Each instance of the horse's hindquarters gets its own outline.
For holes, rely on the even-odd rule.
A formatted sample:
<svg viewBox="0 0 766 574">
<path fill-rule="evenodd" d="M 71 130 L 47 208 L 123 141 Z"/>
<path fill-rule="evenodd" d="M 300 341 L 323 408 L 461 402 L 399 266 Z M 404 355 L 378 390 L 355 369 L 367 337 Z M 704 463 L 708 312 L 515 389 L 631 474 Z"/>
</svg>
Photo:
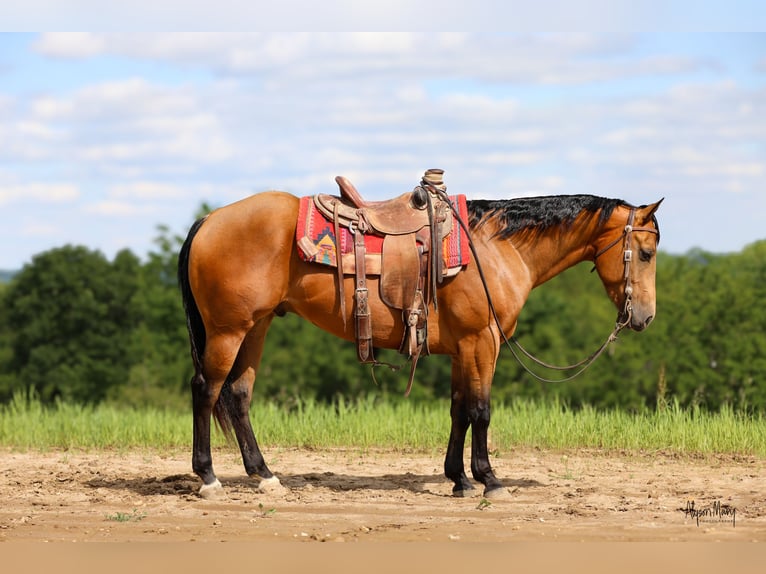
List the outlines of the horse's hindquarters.
<svg viewBox="0 0 766 574">
<path fill-rule="evenodd" d="M 294 244 L 294 233 L 298 207 L 298 199 L 288 194 L 277 192 L 268 192 L 252 196 L 211 213 L 193 241 L 189 270 L 189 277 L 194 295 L 207 329 L 236 331 L 247 330 L 260 318 L 272 312 L 286 296 L 289 277 L 289 264 Z"/>
</svg>

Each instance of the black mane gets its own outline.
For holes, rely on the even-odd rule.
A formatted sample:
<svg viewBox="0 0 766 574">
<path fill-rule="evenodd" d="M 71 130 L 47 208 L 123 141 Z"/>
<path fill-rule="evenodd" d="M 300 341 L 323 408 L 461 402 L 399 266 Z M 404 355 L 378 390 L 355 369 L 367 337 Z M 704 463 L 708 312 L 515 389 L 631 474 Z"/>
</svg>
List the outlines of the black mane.
<svg viewBox="0 0 766 574">
<path fill-rule="evenodd" d="M 605 198 L 589 195 L 562 195 L 512 199 L 508 200 L 469 200 L 467 204 L 470 228 L 474 230 L 490 220 L 498 220 L 500 230 L 496 236 L 506 239 L 517 233 L 524 231 L 542 232 L 555 226 L 568 228 L 583 211 L 592 214 L 599 213 L 599 224 L 606 222 L 616 207 L 628 204 L 622 200 Z"/>
</svg>

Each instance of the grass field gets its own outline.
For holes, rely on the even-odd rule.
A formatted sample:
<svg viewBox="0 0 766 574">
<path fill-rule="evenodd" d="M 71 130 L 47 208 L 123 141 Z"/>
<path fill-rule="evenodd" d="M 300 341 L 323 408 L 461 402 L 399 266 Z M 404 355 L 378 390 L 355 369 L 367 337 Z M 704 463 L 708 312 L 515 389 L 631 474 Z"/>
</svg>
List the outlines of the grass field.
<svg viewBox="0 0 766 574">
<path fill-rule="evenodd" d="M 620 411 L 598 411 L 588 408 L 575 411 L 555 403 L 517 402 L 511 405 L 497 405 L 493 408 L 489 449 L 500 452 L 517 447 L 533 447 L 558 449 L 591 448 L 610 450 L 658 450 L 690 454 L 723 453 L 766 456 L 766 418 L 762 415 L 748 415 L 728 409 L 713 413 L 697 410 L 685 410 L 673 405 L 659 411 L 631 414 Z M 443 450 L 449 433 L 449 405 L 445 402 L 424 405 L 399 399 L 391 402 L 371 400 L 331 405 L 308 402 L 289 410 L 273 404 L 252 405 L 251 416 L 257 437 L 263 446 L 382 448 L 420 451 Z M 0 406 L 0 446 L 17 449 L 65 449 L 191 448 L 191 412 L 147 409 L 123 409 L 111 406 L 88 407 L 63 403 L 50 407 L 19 396 L 9 404 Z M 226 445 L 226 439 L 218 432 L 213 432 L 213 446 Z"/>
</svg>

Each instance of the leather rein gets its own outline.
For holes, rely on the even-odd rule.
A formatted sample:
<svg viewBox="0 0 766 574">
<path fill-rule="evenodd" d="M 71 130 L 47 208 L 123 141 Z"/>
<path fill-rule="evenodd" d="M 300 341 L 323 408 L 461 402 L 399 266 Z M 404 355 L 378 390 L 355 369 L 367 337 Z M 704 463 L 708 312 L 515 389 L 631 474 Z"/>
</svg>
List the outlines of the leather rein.
<svg viewBox="0 0 766 574">
<path fill-rule="evenodd" d="M 632 296 L 633 290 L 630 270 L 633 257 L 633 252 L 631 245 L 633 232 L 649 232 L 659 236 L 658 229 L 650 227 L 634 227 L 636 208 L 632 206 L 627 222 L 621 234 L 594 255 L 594 271 L 596 260 L 623 240 L 624 286 L 625 300 L 622 310 L 618 314 L 617 320 L 613 330 L 601 346 L 588 357 L 572 365 L 562 366 L 551 365 L 539 359 L 524 349 L 515 336 L 507 337 L 501 325 L 489 291 L 484 273 L 469 230 L 467 225 L 462 219 L 457 209 L 450 202 L 455 218 L 466 233 L 469 239 L 469 246 L 473 254 L 495 323 L 504 341 L 516 359 L 526 372 L 539 381 L 547 383 L 567 382 L 579 376 L 600 356 L 613 341 L 617 340 L 618 335 L 630 322 L 632 318 Z M 540 366 L 553 370 L 568 371 L 579 368 L 574 374 L 561 379 L 549 379 L 542 377 L 534 372 L 522 361 L 511 343 L 515 344 L 525 356 Z M 443 194 L 446 198 L 446 192 L 430 187 L 438 195 Z"/>
</svg>

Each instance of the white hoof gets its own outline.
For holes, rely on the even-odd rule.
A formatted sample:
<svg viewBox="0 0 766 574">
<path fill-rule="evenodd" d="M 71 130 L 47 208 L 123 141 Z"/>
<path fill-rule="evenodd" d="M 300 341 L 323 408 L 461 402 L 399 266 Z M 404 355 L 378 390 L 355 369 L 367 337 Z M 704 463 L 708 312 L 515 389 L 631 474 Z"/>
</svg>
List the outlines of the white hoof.
<svg viewBox="0 0 766 574">
<path fill-rule="evenodd" d="M 284 488 L 279 480 L 275 475 L 269 478 L 261 479 L 258 486 L 259 491 L 266 493 L 278 493 L 284 491 Z"/>
<path fill-rule="evenodd" d="M 203 484 L 200 488 L 198 493 L 201 498 L 206 499 L 213 499 L 218 497 L 223 490 L 220 482 L 217 478 L 213 483 L 209 484 Z"/>
<path fill-rule="evenodd" d="M 507 488 L 497 488 L 483 494 L 484 498 L 494 501 L 506 500 L 510 500 L 513 498 Z"/>
</svg>

